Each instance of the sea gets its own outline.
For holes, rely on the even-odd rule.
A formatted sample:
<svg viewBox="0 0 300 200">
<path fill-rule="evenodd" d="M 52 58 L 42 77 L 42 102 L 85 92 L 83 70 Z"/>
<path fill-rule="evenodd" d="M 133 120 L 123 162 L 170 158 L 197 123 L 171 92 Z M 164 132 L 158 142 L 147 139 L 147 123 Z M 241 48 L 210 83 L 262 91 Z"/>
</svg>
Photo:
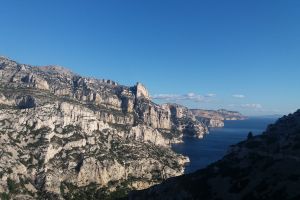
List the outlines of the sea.
<svg viewBox="0 0 300 200">
<path fill-rule="evenodd" d="M 262 134 L 263 131 L 265 131 L 268 125 L 273 123 L 279 118 L 273 117 L 251 117 L 245 120 L 231 121 L 225 121 L 225 126 L 222 128 L 211 128 L 208 135 L 207 133 L 203 139 L 199 139 L 191 137 L 186 137 L 183 139 L 185 143 L 175 144 L 172 147 L 175 152 L 182 154 L 190 158 L 190 163 L 186 165 L 185 172 L 186 174 L 191 173 L 199 169 L 204 168 L 210 164 L 220 159 L 225 155 L 228 150 L 230 146 L 235 144 L 246 139 L 248 134 L 250 131 L 255 135 Z"/>
</svg>

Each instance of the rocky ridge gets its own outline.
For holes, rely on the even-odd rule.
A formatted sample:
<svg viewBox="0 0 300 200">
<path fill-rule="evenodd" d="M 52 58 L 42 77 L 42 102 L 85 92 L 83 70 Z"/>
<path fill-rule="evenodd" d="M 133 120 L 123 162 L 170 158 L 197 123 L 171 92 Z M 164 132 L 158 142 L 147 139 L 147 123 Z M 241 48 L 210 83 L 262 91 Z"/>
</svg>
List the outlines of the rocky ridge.
<svg viewBox="0 0 300 200">
<path fill-rule="evenodd" d="M 296 199 L 300 199 L 299 183 L 300 185 L 300 109 L 296 113 L 280 118 L 275 124 L 270 125 L 262 135 L 254 136 L 249 135 L 247 140 L 232 146 L 227 155 L 223 159 L 212 164 L 206 168 L 191 174 L 169 179 L 161 184 L 146 190 L 131 193 L 128 199 L 195 199 L 252 200 L 271 199 L 275 200 Z"/>
<path fill-rule="evenodd" d="M 59 66 L 49 66 L 39 67 L 21 64 L 4 57 L 0 57 L 0 189 L 1 198 L 24 199 L 40 199 L 115 198 L 124 194 L 133 189 L 143 189 L 160 182 L 170 177 L 181 175 L 188 158 L 173 152 L 171 148 L 172 143 L 182 142 L 182 136 L 189 136 L 202 138 L 208 131 L 211 121 L 202 120 L 187 108 L 176 104 L 169 104 L 159 105 L 152 102 L 146 87 L 139 83 L 132 87 L 123 86 L 113 81 L 83 77 Z"/>
<path fill-rule="evenodd" d="M 170 177 L 181 175 L 188 158 L 173 152 L 171 148 L 172 143 L 181 142 L 184 135 L 200 138 L 209 130 L 204 122 L 197 120 L 191 111 L 185 107 L 174 104 L 159 105 L 152 102 L 146 88 L 140 82 L 132 87 L 123 86 L 113 81 L 83 77 L 59 66 L 53 66 L 37 67 L 18 63 L 4 57 L 0 57 L 0 192 L 1 198 L 22 199 L 56 199 L 97 198 L 105 199 L 123 194 L 132 189 L 143 189 Z"/>
</svg>

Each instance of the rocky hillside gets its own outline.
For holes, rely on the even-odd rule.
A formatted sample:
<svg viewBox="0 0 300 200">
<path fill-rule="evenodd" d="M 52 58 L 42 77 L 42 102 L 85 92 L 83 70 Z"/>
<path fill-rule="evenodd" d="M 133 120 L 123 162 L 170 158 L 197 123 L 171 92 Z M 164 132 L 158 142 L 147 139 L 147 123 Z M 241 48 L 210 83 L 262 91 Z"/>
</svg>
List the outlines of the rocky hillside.
<svg viewBox="0 0 300 200">
<path fill-rule="evenodd" d="M 206 124 L 207 124 L 208 127 L 223 127 L 224 125 L 224 121 L 227 120 L 243 120 L 247 118 L 240 113 L 235 111 L 229 111 L 224 109 L 216 110 L 210 110 L 196 109 L 192 109 L 190 110 L 197 119 L 198 120 Z"/>
<path fill-rule="evenodd" d="M 267 130 L 261 135 L 249 138 L 242 142 L 233 146 L 224 158 L 204 169 L 191 174 L 169 179 L 162 184 L 143 191 L 131 193 L 129 199 L 196 199 L 253 200 L 271 200 L 300 199 L 300 192 L 299 188 L 300 182 L 300 109 L 296 113 L 281 118 L 274 124 L 269 126 Z"/>
<path fill-rule="evenodd" d="M 96 79 L 83 77 L 61 67 L 53 66 L 37 67 L 18 63 L 4 57 L 0 57 L 0 195 L 1 199 L 94 199 L 116 198 L 132 189 L 143 189 L 170 177 L 181 175 L 188 158 L 173 152 L 170 147 L 172 143 L 181 142 L 183 135 L 187 135 L 200 138 L 208 131 L 208 127 L 202 122 L 197 120 L 193 114 L 185 107 L 173 104 L 157 105 L 150 100 L 148 91 L 143 85 L 139 83 L 132 87 L 120 85 L 113 81 Z"/>
</svg>

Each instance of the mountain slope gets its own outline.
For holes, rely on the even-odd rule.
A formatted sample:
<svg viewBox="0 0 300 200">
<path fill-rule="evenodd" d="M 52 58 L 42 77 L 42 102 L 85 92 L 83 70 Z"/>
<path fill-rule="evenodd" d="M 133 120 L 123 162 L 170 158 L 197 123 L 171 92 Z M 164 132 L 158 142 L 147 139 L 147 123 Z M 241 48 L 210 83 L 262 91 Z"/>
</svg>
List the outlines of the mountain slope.
<svg viewBox="0 0 300 200">
<path fill-rule="evenodd" d="M 0 193 L 2 199 L 94 199 L 117 198 L 134 189 L 143 189 L 161 182 L 165 179 L 183 174 L 185 164 L 189 159 L 173 152 L 171 148 L 172 143 L 182 142 L 183 135 L 201 138 L 208 132 L 208 122 L 200 120 L 187 108 L 176 104 L 170 104 L 158 105 L 151 101 L 148 91 L 140 82 L 131 87 L 120 85 L 113 81 L 83 77 L 69 70 L 59 66 L 46 66 L 40 67 L 21 64 L 4 57 L 0 57 Z"/>
<path fill-rule="evenodd" d="M 34 199 L 39 198 L 46 199 L 107 198 L 113 194 L 125 193 L 131 189 L 142 189 L 158 183 L 167 178 L 182 174 L 188 158 L 175 153 L 171 149 L 171 143 L 181 142 L 184 134 L 201 138 L 208 130 L 207 126 L 195 118 L 188 109 L 182 106 L 169 104 L 161 106 L 152 102 L 145 87 L 139 83 L 132 87 L 122 86 L 113 81 L 82 77 L 61 67 L 55 66 L 38 67 L 21 64 L 0 56 L 0 190 L 1 198 L 22 199 Z"/>
<path fill-rule="evenodd" d="M 282 117 L 274 124 L 269 126 L 267 130 L 262 135 L 251 137 L 244 141 L 233 146 L 228 154 L 222 159 L 204 169 L 191 174 L 169 179 L 161 184 L 142 191 L 137 191 L 130 194 L 129 199 L 223 199 L 238 200 L 242 199 L 246 200 L 281 199 L 279 200 L 290 199 L 300 199 L 300 193 L 299 187 L 300 183 L 300 110 L 291 115 Z"/>
</svg>

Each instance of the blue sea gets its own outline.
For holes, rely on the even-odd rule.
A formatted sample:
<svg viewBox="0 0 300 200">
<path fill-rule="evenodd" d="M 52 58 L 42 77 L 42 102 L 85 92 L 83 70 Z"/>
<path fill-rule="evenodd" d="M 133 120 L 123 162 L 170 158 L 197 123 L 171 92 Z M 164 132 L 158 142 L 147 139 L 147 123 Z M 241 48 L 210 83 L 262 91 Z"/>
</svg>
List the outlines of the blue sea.
<svg viewBox="0 0 300 200">
<path fill-rule="evenodd" d="M 210 129 L 210 133 L 206 135 L 203 139 L 199 139 L 190 137 L 184 137 L 184 143 L 178 144 L 173 145 L 173 150 L 184 155 L 189 157 L 191 162 L 186 166 L 185 173 L 190 173 L 205 167 L 210 164 L 222 158 L 226 153 L 230 146 L 239 142 L 246 139 L 249 132 L 252 131 L 254 135 L 261 134 L 266 129 L 268 125 L 275 122 L 278 118 L 263 118 L 255 117 L 240 121 L 225 121 L 225 126 L 222 128 L 214 128 Z"/>
</svg>

